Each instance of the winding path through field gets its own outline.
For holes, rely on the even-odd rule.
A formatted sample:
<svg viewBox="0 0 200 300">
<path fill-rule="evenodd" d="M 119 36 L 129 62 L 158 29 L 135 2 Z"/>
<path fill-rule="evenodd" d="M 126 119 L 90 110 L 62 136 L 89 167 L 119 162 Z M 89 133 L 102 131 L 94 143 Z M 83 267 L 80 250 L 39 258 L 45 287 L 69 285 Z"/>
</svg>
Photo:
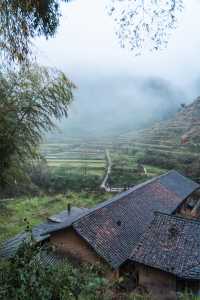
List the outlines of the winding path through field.
<svg viewBox="0 0 200 300">
<path fill-rule="evenodd" d="M 111 173 L 112 163 L 109 150 L 107 149 L 106 148 L 105 152 L 107 164 L 107 171 L 105 176 L 100 186 L 100 188 L 105 190 L 106 192 L 110 192 L 110 189 L 106 184 L 110 174 Z"/>
<path fill-rule="evenodd" d="M 112 162 L 109 149 L 106 149 L 105 152 L 106 159 L 107 165 L 107 170 L 104 178 L 103 179 L 102 184 L 101 182 L 100 188 L 107 192 L 121 192 L 125 189 L 122 187 L 112 187 L 107 185 L 107 182 L 111 173 L 112 166 Z M 146 167 L 143 165 L 141 165 L 143 169 L 144 174 L 147 176 L 148 174 Z"/>
<path fill-rule="evenodd" d="M 105 150 L 107 165 L 107 171 L 105 176 L 100 186 L 100 188 L 105 190 L 107 192 L 120 192 L 124 190 L 124 189 L 119 187 L 113 188 L 107 185 L 107 182 L 110 175 L 112 166 L 112 162 L 109 150 L 107 149 Z"/>
</svg>

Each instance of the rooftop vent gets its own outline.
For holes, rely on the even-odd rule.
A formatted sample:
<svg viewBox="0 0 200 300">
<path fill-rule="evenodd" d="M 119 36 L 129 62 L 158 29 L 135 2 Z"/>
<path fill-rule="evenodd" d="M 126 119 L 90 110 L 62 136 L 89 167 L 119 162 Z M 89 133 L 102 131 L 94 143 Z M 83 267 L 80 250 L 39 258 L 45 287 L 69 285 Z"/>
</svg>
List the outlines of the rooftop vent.
<svg viewBox="0 0 200 300">
<path fill-rule="evenodd" d="M 117 222 L 118 227 L 119 226 L 121 226 L 121 221 L 119 219 Z"/>
<path fill-rule="evenodd" d="M 67 207 L 68 214 L 70 214 L 71 210 L 71 203 L 69 203 L 68 202 Z"/>
</svg>

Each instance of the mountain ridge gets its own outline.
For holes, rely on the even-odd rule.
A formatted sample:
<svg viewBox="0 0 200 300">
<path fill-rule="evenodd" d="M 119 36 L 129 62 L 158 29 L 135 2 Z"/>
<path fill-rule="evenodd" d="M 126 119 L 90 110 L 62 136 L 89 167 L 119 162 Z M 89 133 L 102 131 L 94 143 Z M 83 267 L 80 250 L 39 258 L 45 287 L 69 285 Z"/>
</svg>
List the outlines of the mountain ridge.
<svg viewBox="0 0 200 300">
<path fill-rule="evenodd" d="M 181 108 L 174 116 L 167 120 L 157 122 L 152 126 L 148 128 L 139 130 L 137 131 L 129 132 L 123 136 L 125 137 L 135 141 L 135 142 L 155 144 L 159 145 L 174 146 L 180 145 L 181 146 L 185 146 L 193 144 L 200 144 L 200 97 L 197 97 L 193 102 L 187 105 L 182 105 Z"/>
</svg>

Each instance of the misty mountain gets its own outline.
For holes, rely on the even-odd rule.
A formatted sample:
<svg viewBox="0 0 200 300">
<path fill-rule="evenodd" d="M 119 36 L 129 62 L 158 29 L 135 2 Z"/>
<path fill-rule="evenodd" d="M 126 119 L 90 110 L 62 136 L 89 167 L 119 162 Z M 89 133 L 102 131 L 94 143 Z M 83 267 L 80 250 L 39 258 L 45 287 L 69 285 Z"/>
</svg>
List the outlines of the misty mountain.
<svg viewBox="0 0 200 300">
<path fill-rule="evenodd" d="M 171 118 L 165 121 L 157 122 L 151 127 L 133 132 L 129 132 L 123 135 L 123 137 L 136 142 L 147 144 L 155 145 L 178 146 L 184 146 L 184 147 L 192 145 L 194 146 L 199 144 L 200 142 L 200 97 L 199 97 L 191 103 L 187 105 L 183 105 L 175 115 Z"/>
<path fill-rule="evenodd" d="M 91 73 L 88 77 L 80 76 L 76 78 L 75 83 L 78 87 L 75 93 L 75 99 L 70 109 L 68 118 L 63 120 L 59 125 L 62 133 L 57 134 L 57 138 L 77 136 L 105 136 L 118 134 L 150 125 L 156 120 L 166 119 L 173 115 L 178 109 L 180 105 L 187 97 L 186 93 L 162 78 L 155 78 L 135 77 L 127 75 L 105 75 L 91 76 Z"/>
</svg>

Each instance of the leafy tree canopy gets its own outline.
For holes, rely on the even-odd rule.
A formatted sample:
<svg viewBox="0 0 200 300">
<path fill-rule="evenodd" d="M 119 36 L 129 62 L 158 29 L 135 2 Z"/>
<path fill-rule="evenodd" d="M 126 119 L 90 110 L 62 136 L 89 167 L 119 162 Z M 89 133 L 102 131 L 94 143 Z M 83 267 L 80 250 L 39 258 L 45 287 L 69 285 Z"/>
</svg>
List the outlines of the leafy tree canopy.
<svg viewBox="0 0 200 300">
<path fill-rule="evenodd" d="M 108 6 L 108 13 L 113 16 L 116 26 L 116 33 L 119 39 L 121 46 L 135 51 L 135 54 L 140 54 L 143 49 L 161 49 L 167 45 L 168 39 L 171 32 L 176 26 L 179 13 L 183 8 L 184 0 L 107 0 Z M 0 0 L 0 39 L 1 55 L 8 59 L 20 62 L 26 60 L 31 52 L 30 48 L 31 40 L 36 37 L 41 35 L 47 38 L 52 37 L 55 33 L 58 26 L 61 14 L 60 9 L 60 5 L 62 1 L 69 2 L 70 0 L 6 0 Z"/>
<path fill-rule="evenodd" d="M 176 26 L 179 15 L 183 8 L 184 0 L 113 0 L 109 0 L 108 13 L 113 17 L 116 24 L 116 33 L 120 43 L 121 47 L 125 47 L 133 51 L 138 56 L 144 49 L 153 50 L 157 50 L 166 47 L 171 32 Z"/>
<path fill-rule="evenodd" d="M 21 67 L 18 71 L 0 71 L 0 159 L 0 187 L 18 180 L 20 176 L 24 176 L 24 167 L 26 163 L 38 157 L 37 148 L 45 131 L 52 130 L 55 126 L 54 120 L 67 116 L 68 111 L 68 107 L 73 98 L 73 90 L 75 87 L 73 83 L 69 81 L 63 73 L 54 69 L 49 69 L 35 65 L 26 68 Z"/>
<path fill-rule="evenodd" d="M 53 36 L 55 33 L 59 23 L 60 13 L 60 3 L 63 1 L 67 2 L 70 0 L 25 0 L 0 0 L 0 41 L 1 55 L 9 59 L 18 61 L 19 62 L 23 61 L 27 59 L 28 54 L 30 54 L 30 47 L 31 39 L 35 37 L 43 35 L 47 38 Z"/>
</svg>

